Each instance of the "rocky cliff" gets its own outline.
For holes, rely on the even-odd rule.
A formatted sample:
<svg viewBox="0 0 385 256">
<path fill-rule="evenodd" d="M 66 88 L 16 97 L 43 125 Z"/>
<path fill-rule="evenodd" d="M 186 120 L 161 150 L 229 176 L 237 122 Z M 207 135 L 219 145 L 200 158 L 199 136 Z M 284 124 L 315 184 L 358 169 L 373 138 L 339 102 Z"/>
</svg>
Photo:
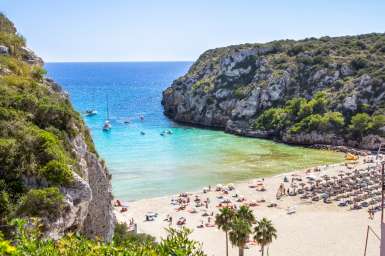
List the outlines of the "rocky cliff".
<svg viewBox="0 0 385 256">
<path fill-rule="evenodd" d="M 385 110 L 385 34 L 368 34 L 356 36 L 312 38 L 299 41 L 287 40 L 276 41 L 264 44 L 246 44 L 209 50 L 202 54 L 186 74 L 174 81 L 172 85 L 163 92 L 164 113 L 176 121 L 221 128 L 229 132 L 247 136 L 273 138 L 284 142 L 309 145 L 314 144 L 346 145 L 369 149 L 374 149 L 384 142 Z"/>
<path fill-rule="evenodd" d="M 115 222 L 112 205 L 111 177 L 106 166 L 98 157 L 88 130 L 79 115 L 72 107 L 68 97 L 54 81 L 46 78 L 42 60 L 26 47 L 25 40 L 22 36 L 18 34 L 13 24 L 4 15 L 0 14 L 0 224 L 8 223 L 14 217 L 37 218 L 42 222 L 45 234 L 56 239 L 68 232 L 80 232 L 91 238 L 97 238 L 108 241 L 112 239 Z"/>
</svg>

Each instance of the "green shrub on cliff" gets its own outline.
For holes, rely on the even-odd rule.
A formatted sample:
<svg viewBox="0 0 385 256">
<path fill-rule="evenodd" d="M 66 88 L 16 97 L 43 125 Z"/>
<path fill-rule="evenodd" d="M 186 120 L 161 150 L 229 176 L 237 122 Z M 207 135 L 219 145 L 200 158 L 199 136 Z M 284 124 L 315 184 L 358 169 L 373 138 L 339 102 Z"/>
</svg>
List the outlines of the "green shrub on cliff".
<svg viewBox="0 0 385 256">
<path fill-rule="evenodd" d="M 53 220 L 58 217 L 59 217 L 63 210 L 64 210 L 64 206 L 63 202 L 64 198 L 57 187 L 50 187 L 49 188 L 37 189 L 32 189 L 25 195 L 20 199 L 20 203 L 17 207 L 16 213 L 21 216 L 37 217 L 44 216 Z"/>
<path fill-rule="evenodd" d="M 364 113 L 358 113 L 352 117 L 350 126 L 349 127 L 350 131 L 360 137 L 367 135 L 370 133 L 376 134 L 383 135 L 383 131 L 379 130 L 383 127 L 385 127 L 385 116 L 383 115 L 377 115 L 369 116 L 368 114 Z"/>
<path fill-rule="evenodd" d="M 242 86 L 238 87 L 238 88 L 234 90 L 234 96 L 239 99 L 241 99 L 245 97 L 249 94 L 252 89 L 253 88 L 245 86 Z"/>
<path fill-rule="evenodd" d="M 367 60 L 363 57 L 355 57 L 350 63 L 352 67 L 356 70 L 357 70 L 367 67 L 369 64 Z"/>
<path fill-rule="evenodd" d="M 71 184 L 73 180 L 73 170 L 81 175 L 77 160 L 72 149 L 71 141 L 78 135 L 83 135 L 90 151 L 96 152 L 89 133 L 79 115 L 72 107 L 68 99 L 55 84 L 45 79 L 46 72 L 39 62 L 31 64 L 29 52 L 24 49 L 25 39 L 17 33 L 12 23 L 4 15 L 0 13 L 0 44 L 9 48 L 8 54 L 0 55 L 0 203 L 6 203 L 7 207 L 2 205 L 0 211 L 0 222 L 4 221 L 19 214 L 26 217 L 44 215 L 51 211 L 55 212 L 60 210 L 60 188 Z"/>
<path fill-rule="evenodd" d="M 57 160 L 50 160 L 41 170 L 41 175 L 47 179 L 47 181 L 54 185 L 66 185 L 70 184 L 73 178 L 73 175 L 71 170 L 68 166 L 68 165 L 64 163 Z"/>
<path fill-rule="evenodd" d="M 277 132 L 288 129 L 291 133 L 295 133 L 317 131 L 322 133 L 329 132 L 342 132 L 345 126 L 345 119 L 342 113 L 329 110 L 329 101 L 324 93 L 321 92 L 316 94 L 314 98 L 310 100 L 307 100 L 303 98 L 295 98 L 288 101 L 284 107 L 280 108 L 271 108 L 266 110 L 261 114 L 259 115 L 254 124 L 254 128 L 260 130 L 274 130 Z"/>
<path fill-rule="evenodd" d="M 383 136 L 384 135 L 382 129 L 385 125 L 385 115 L 373 115 L 371 116 L 366 113 L 358 113 L 352 117 L 349 125 L 345 122 L 345 118 L 342 113 L 335 111 L 329 111 L 328 102 L 323 94 L 319 94 L 311 100 L 308 101 L 304 99 L 296 98 L 288 101 L 285 107 L 281 108 L 270 108 L 261 113 L 255 121 L 254 128 L 258 130 L 264 130 L 268 131 L 274 130 L 277 132 L 287 130 L 292 133 L 296 133 L 316 131 L 320 133 L 347 133 L 351 132 L 355 136 L 361 137 L 371 133 Z"/>
<path fill-rule="evenodd" d="M 270 108 L 262 113 L 258 118 L 255 123 L 255 127 L 256 129 L 265 130 L 279 130 L 287 126 L 290 122 L 291 121 L 287 118 L 289 113 L 286 109 L 280 108 Z"/>
<path fill-rule="evenodd" d="M 257 118 L 254 125 L 254 129 L 265 130 L 274 130 L 278 132 L 287 129 L 292 133 L 309 132 L 316 130 L 323 132 L 335 131 L 339 132 L 344 127 L 345 123 L 344 117 L 341 113 L 329 111 L 329 102 L 325 93 L 319 92 L 310 101 L 303 98 L 295 98 L 288 101 L 284 107 L 280 108 L 271 108 L 266 110 L 261 114 Z"/>
<path fill-rule="evenodd" d="M 31 74 L 32 78 L 33 78 L 38 81 L 42 81 L 44 77 L 47 73 L 47 71 L 43 68 L 38 66 L 34 66 L 33 68 L 32 66 Z"/>
<path fill-rule="evenodd" d="M 21 54 L 21 48 L 25 46 L 26 41 L 24 37 L 20 35 L 16 34 L 12 34 L 8 32 L 6 32 L 0 31 L 0 43 L 3 45 L 7 46 L 12 54 L 16 56 L 20 56 Z"/>
<path fill-rule="evenodd" d="M 371 124 L 371 128 L 373 131 L 374 132 L 379 134 L 383 134 L 385 131 L 381 131 L 381 128 L 385 127 L 385 115 L 373 115 L 372 117 Z"/>
<path fill-rule="evenodd" d="M 7 216 L 10 212 L 10 203 L 9 194 L 7 192 L 0 190 L 0 215 L 3 216 Z"/>
<path fill-rule="evenodd" d="M 16 33 L 16 29 L 13 23 L 2 13 L 0 13 L 0 32 L 5 32 L 11 34 L 12 34 Z"/>
<path fill-rule="evenodd" d="M 338 112 L 328 112 L 324 114 L 312 114 L 304 118 L 299 122 L 295 124 L 288 130 L 293 133 L 306 132 L 317 131 L 321 133 L 328 132 L 339 132 L 343 128 L 345 123 L 344 118 L 342 114 Z"/>
</svg>

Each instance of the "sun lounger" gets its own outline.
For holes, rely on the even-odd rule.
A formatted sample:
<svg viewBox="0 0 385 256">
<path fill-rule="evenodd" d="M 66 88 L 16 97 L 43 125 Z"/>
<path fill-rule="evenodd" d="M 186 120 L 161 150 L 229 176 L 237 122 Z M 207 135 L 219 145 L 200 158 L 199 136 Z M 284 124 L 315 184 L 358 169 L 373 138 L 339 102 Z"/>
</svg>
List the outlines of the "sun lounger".
<svg viewBox="0 0 385 256">
<path fill-rule="evenodd" d="M 182 217 L 177 221 L 177 225 L 185 225 L 186 223 L 186 219 L 183 217 Z"/>
<path fill-rule="evenodd" d="M 287 214 L 291 215 L 292 214 L 296 213 L 296 208 L 294 207 L 289 207 L 287 210 Z"/>
</svg>

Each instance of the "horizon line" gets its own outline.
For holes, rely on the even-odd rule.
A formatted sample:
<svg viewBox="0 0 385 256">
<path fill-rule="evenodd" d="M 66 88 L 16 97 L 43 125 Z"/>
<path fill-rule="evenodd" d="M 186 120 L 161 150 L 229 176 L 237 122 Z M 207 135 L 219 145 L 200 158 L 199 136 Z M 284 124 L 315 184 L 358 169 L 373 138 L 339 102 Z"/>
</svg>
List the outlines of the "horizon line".
<svg viewBox="0 0 385 256">
<path fill-rule="evenodd" d="M 45 64 L 50 63 L 148 63 L 153 62 L 151 63 L 158 62 L 194 62 L 194 60 L 131 60 L 113 61 L 106 61 L 98 60 L 96 61 L 44 61 Z"/>
</svg>

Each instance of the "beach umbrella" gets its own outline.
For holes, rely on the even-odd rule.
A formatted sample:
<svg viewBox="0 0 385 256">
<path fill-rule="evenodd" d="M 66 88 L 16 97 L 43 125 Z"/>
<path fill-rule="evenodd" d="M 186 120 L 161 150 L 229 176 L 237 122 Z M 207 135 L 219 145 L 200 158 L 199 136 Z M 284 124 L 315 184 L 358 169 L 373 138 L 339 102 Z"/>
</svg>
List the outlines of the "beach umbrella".
<svg viewBox="0 0 385 256">
<path fill-rule="evenodd" d="M 309 180 L 314 180 L 318 178 L 314 175 L 308 175 L 305 177 Z"/>
<path fill-rule="evenodd" d="M 218 191 L 222 190 L 223 186 L 222 184 L 217 184 L 216 187 L 217 192 Z"/>
<path fill-rule="evenodd" d="M 222 201 L 222 203 L 231 203 L 231 200 L 227 198 L 224 198 Z"/>
<path fill-rule="evenodd" d="M 234 184 L 232 183 L 230 183 L 226 185 L 228 186 L 226 187 L 230 188 L 234 188 Z"/>
</svg>

